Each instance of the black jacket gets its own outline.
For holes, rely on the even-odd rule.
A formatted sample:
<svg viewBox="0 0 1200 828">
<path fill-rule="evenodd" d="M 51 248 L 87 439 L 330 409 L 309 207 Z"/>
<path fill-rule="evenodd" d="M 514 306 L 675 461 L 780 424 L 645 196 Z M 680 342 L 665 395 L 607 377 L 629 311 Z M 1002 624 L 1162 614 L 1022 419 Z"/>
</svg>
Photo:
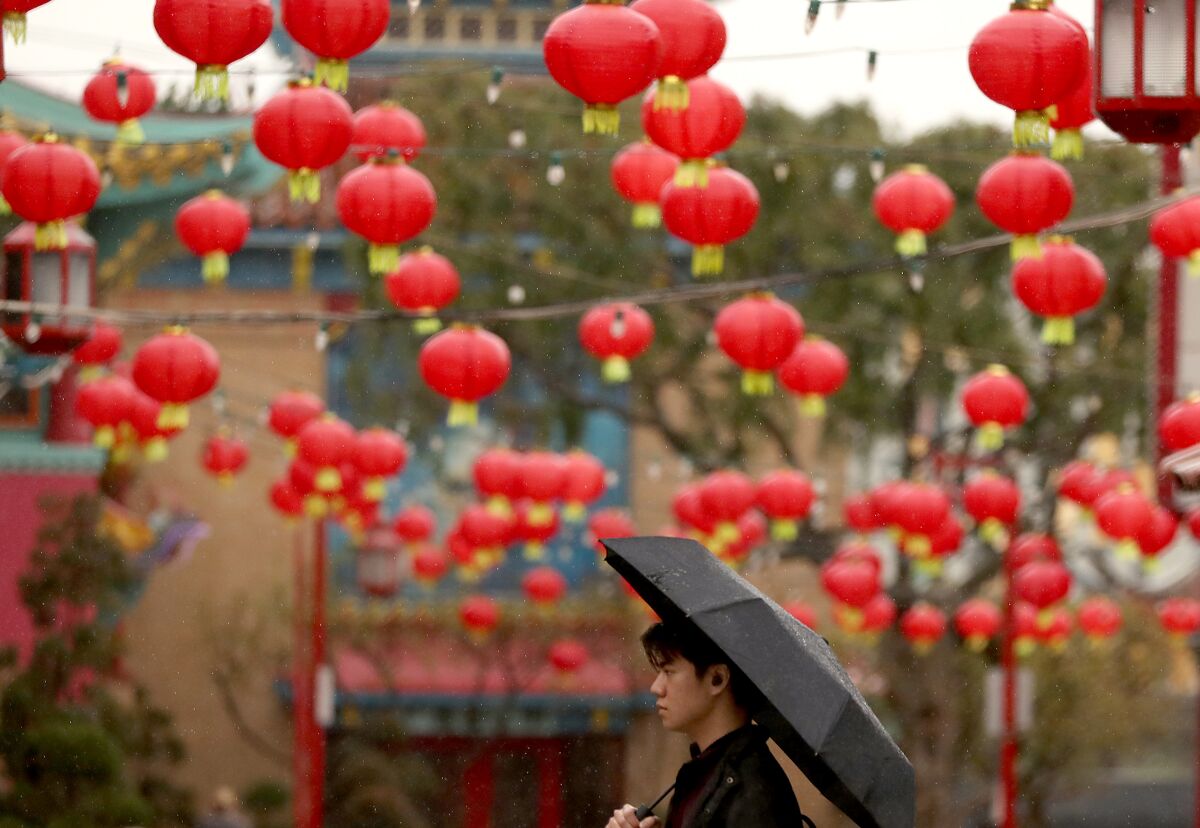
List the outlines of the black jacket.
<svg viewBox="0 0 1200 828">
<path fill-rule="evenodd" d="M 786 775 L 766 746 L 767 734 L 758 726 L 748 725 L 721 738 L 702 754 L 693 749 L 693 760 L 681 766 L 665 825 L 686 828 L 800 828 L 813 825 L 801 812 Z"/>
</svg>

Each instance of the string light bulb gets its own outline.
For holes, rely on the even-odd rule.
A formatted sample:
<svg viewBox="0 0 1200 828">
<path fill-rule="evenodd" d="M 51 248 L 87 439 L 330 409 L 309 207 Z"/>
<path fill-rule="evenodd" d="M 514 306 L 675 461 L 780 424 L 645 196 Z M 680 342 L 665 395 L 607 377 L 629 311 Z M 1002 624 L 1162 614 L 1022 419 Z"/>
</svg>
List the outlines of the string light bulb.
<svg viewBox="0 0 1200 828">
<path fill-rule="evenodd" d="M 875 183 L 879 183 L 883 178 L 886 170 L 885 165 L 885 151 L 881 148 L 874 148 L 869 155 L 868 169 L 871 177 Z"/>
<path fill-rule="evenodd" d="M 772 169 L 775 180 L 780 183 L 786 182 L 790 175 L 790 166 L 788 162 L 784 160 L 780 160 L 775 162 Z"/>
<path fill-rule="evenodd" d="M 526 298 L 526 292 L 523 286 L 519 284 L 513 284 L 508 287 L 506 295 L 510 304 L 516 305 L 523 304 Z"/>
<path fill-rule="evenodd" d="M 821 0 L 810 0 L 807 11 L 804 27 L 804 31 L 806 35 L 811 34 L 815 27 L 820 10 L 821 4 Z"/>
<path fill-rule="evenodd" d="M 564 182 L 566 175 L 565 167 L 563 166 L 561 154 L 557 152 L 552 152 L 550 158 L 550 164 L 547 170 L 546 179 L 549 184 L 556 187 L 560 185 Z"/>
<path fill-rule="evenodd" d="M 494 105 L 499 99 L 501 92 L 501 86 L 504 76 L 504 70 L 497 66 L 492 68 L 489 82 L 486 89 L 486 99 L 489 105 Z"/>
<path fill-rule="evenodd" d="M 878 51 L 869 49 L 867 57 L 867 80 L 870 81 L 874 79 L 876 73 L 878 58 Z"/>
<path fill-rule="evenodd" d="M 316 333 L 314 340 L 314 346 L 317 351 L 322 353 L 326 351 L 329 343 L 328 323 L 321 323 Z"/>
<path fill-rule="evenodd" d="M 523 130 L 518 128 L 509 132 L 507 140 L 508 144 L 511 149 L 520 149 L 525 146 L 527 138 L 526 134 Z"/>
<path fill-rule="evenodd" d="M 407 0 L 407 5 L 410 15 L 415 15 L 419 9 L 421 4 L 421 0 Z"/>
<path fill-rule="evenodd" d="M 232 174 L 235 162 L 233 143 L 228 140 L 222 141 L 220 161 L 220 168 L 224 176 L 227 178 Z"/>
<path fill-rule="evenodd" d="M 39 320 L 36 316 L 32 316 L 26 325 L 23 332 L 24 339 L 29 343 L 35 343 L 40 339 L 42 331 L 42 327 Z"/>
<path fill-rule="evenodd" d="M 907 270 L 908 285 L 913 294 L 919 294 L 923 292 L 925 281 L 924 271 L 925 267 L 925 260 L 921 258 L 913 258 L 907 262 L 908 272 Z"/>
</svg>

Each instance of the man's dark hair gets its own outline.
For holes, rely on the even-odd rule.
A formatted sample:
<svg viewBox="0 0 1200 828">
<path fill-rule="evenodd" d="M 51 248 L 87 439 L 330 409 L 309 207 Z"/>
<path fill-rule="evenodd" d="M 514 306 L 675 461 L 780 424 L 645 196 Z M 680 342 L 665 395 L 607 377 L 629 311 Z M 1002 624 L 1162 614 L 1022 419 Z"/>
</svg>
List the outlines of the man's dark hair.
<svg viewBox="0 0 1200 828">
<path fill-rule="evenodd" d="M 737 667 L 693 624 L 661 621 L 654 624 L 642 634 L 641 643 L 651 665 L 657 670 L 677 658 L 690 662 L 699 678 L 710 666 L 725 665 L 730 672 L 730 690 L 734 702 L 751 714 L 760 697 L 757 690 Z"/>
</svg>

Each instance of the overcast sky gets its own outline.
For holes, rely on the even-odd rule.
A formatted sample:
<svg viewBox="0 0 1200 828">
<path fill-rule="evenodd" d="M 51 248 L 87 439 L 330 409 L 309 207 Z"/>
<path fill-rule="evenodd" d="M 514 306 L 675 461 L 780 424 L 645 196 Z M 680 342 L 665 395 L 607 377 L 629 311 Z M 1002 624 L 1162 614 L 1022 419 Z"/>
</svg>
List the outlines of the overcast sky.
<svg viewBox="0 0 1200 828">
<path fill-rule="evenodd" d="M 812 35 L 804 35 L 806 0 L 720 0 L 717 6 L 726 20 L 729 36 L 725 57 L 713 73 L 747 99 L 755 93 L 767 94 L 803 112 L 817 111 L 836 101 L 869 100 L 894 136 L 908 135 L 958 117 L 1009 124 L 1011 112 L 989 101 L 975 87 L 966 68 L 966 48 L 975 32 L 989 20 L 1006 12 L 1009 3 L 999 0 L 897 0 L 890 2 L 848 2 L 842 19 L 836 19 L 833 6 L 824 6 Z M 12 75 L 69 96 L 77 96 L 93 70 L 119 43 L 126 58 L 148 69 L 171 72 L 159 76 L 161 86 L 167 77 L 190 84 L 192 66 L 159 43 L 151 22 L 153 0 L 54 0 L 29 14 L 28 41 L 19 47 L 6 42 L 6 61 Z M 264 92 L 285 79 L 285 66 L 264 49 L 234 67 L 255 66 L 261 73 L 257 88 Z M 1093 0 L 1059 0 L 1061 6 L 1091 29 Z M 880 52 L 875 80 L 866 81 L 867 49 Z M 804 57 L 762 58 L 768 56 L 798 54 Z"/>
</svg>

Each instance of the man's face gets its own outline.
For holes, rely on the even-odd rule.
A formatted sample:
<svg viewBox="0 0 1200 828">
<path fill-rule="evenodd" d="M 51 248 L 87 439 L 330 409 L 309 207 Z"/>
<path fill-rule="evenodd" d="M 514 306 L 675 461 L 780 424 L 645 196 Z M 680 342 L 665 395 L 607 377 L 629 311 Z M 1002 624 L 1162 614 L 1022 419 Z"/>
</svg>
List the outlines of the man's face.
<svg viewBox="0 0 1200 828">
<path fill-rule="evenodd" d="M 680 657 L 675 657 L 659 669 L 650 689 L 657 699 L 656 708 L 665 728 L 669 730 L 690 733 L 692 726 L 710 713 L 715 705 L 715 695 L 711 681 L 712 668 L 698 676 L 692 663 Z"/>
</svg>

